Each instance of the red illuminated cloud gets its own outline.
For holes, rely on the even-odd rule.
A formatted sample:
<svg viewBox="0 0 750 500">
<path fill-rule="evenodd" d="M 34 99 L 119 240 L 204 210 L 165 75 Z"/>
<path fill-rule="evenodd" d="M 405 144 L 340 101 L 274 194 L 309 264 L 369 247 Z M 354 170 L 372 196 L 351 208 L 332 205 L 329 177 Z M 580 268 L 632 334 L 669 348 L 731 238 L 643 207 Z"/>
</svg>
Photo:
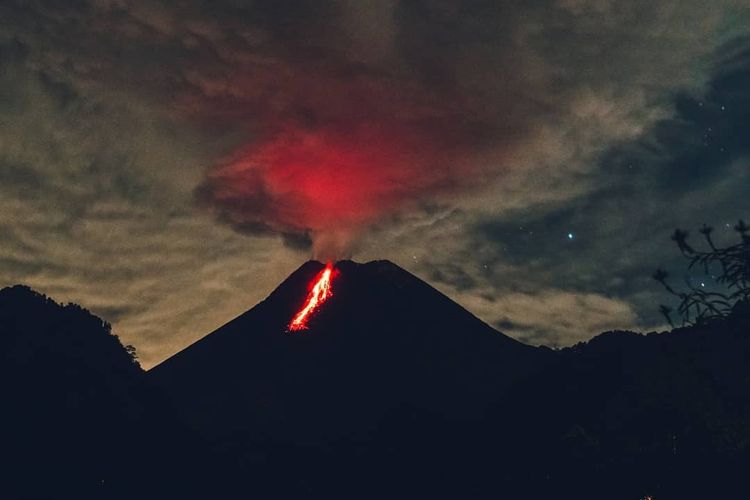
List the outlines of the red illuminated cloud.
<svg viewBox="0 0 750 500">
<path fill-rule="evenodd" d="M 260 138 L 237 151 L 210 171 L 199 191 L 201 199 L 219 213 L 221 218 L 242 229 L 271 231 L 289 235 L 305 235 L 312 240 L 317 258 L 337 258 L 347 254 L 350 241 L 359 229 L 383 217 L 405 209 L 429 196 L 450 191 L 465 184 L 471 176 L 468 154 L 476 140 L 466 121 L 456 110 L 444 105 L 427 105 L 422 97 L 405 103 L 401 96 L 374 91 L 368 97 L 368 88 L 350 85 L 340 94 L 334 92 L 316 96 L 313 84 L 308 95 L 299 95 L 295 102 L 304 102 L 312 120 L 289 119 L 279 125 L 276 116 L 269 118 L 268 130 L 260 132 Z"/>
</svg>

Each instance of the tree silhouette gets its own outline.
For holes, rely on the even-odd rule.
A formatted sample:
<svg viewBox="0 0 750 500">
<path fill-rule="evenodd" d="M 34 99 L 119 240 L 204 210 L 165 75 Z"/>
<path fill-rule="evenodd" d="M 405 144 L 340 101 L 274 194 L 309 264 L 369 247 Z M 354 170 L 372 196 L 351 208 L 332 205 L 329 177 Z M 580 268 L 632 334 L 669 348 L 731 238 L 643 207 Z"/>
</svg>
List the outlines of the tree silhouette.
<svg viewBox="0 0 750 500">
<path fill-rule="evenodd" d="M 741 219 L 733 228 L 741 238 L 738 243 L 725 247 L 717 246 L 712 237 L 713 228 L 704 224 L 699 231 L 705 239 L 708 249 L 702 251 L 694 249 L 688 242 L 688 232 L 677 228 L 670 238 L 677 244 L 681 253 L 689 262 L 688 269 L 701 268 L 707 275 L 713 270 L 717 270 L 716 282 L 724 287 L 724 291 L 708 290 L 694 285 L 686 279 L 686 289 L 678 290 L 668 283 L 669 274 L 664 269 L 658 268 L 652 277 L 664 286 L 669 293 L 681 300 L 676 310 L 682 319 L 683 325 L 704 323 L 713 319 L 726 317 L 738 303 L 750 301 L 750 227 Z M 659 309 L 670 324 L 674 327 L 672 315 L 674 309 L 662 304 Z"/>
</svg>

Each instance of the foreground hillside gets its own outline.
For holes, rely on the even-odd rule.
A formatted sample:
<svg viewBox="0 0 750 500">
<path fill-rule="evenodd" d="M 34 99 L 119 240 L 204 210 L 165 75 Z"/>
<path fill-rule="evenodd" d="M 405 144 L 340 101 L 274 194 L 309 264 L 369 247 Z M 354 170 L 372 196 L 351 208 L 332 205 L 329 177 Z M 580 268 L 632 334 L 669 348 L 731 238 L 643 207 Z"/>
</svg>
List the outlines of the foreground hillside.
<svg viewBox="0 0 750 500">
<path fill-rule="evenodd" d="M 2 482 L 0 486 L 0 498 L 132 498 L 136 495 L 183 491 L 184 473 L 188 469 L 187 454 L 198 448 L 184 434 L 162 396 L 151 387 L 129 349 L 123 347 L 116 336 L 112 335 L 108 324 L 76 305 L 62 306 L 26 287 L 17 286 L 0 290 L 0 390 L 4 396 L 0 416 Z"/>
<path fill-rule="evenodd" d="M 604 333 L 587 342 L 559 351 L 554 362 L 516 386 L 507 401 L 524 408 L 505 421 L 517 430 L 519 438 L 512 445 L 527 462 L 528 479 L 544 477 L 551 490 L 578 491 L 582 494 L 605 491 L 622 495 L 609 498 L 636 498 L 648 495 L 658 498 L 747 498 L 750 490 L 742 478 L 750 462 L 750 313 L 748 304 L 738 304 L 730 317 L 707 324 L 645 335 L 621 331 Z M 504 419 L 505 408 L 498 408 L 498 417 Z"/>
<path fill-rule="evenodd" d="M 380 261 L 363 264 L 340 262 L 333 295 L 303 334 L 289 334 L 284 328 L 304 298 L 305 285 L 324 267 L 315 261 L 302 266 L 262 303 L 149 372 L 150 379 L 163 388 L 187 423 L 206 439 L 234 472 L 222 484 L 257 473 L 251 484 L 243 481 L 236 487 L 263 496 L 273 493 L 313 498 L 323 496 L 457 495 L 490 496 L 513 494 L 542 498 L 565 492 L 596 497 L 605 492 L 609 498 L 636 498 L 658 492 L 661 497 L 685 498 L 685 494 L 720 489 L 746 460 L 750 383 L 748 320 L 740 309 L 727 321 L 660 334 L 642 335 L 630 332 L 608 332 L 584 344 L 558 351 L 524 346 L 497 332 L 427 284 L 392 263 Z"/>
<path fill-rule="evenodd" d="M 357 278 L 338 287 L 340 299 L 327 305 L 305 334 L 294 337 L 280 331 L 301 299 L 299 289 L 316 270 L 306 264 L 263 303 L 153 371 L 144 373 L 104 322 L 75 305 L 61 306 L 23 286 L 0 290 L 0 382 L 4 397 L 2 416 L 2 498 L 368 498 L 395 497 L 638 499 L 747 498 L 750 490 L 743 479 L 750 460 L 750 305 L 739 304 L 730 317 L 709 324 L 660 333 L 608 332 L 580 345 L 556 351 L 528 347 L 502 336 L 427 285 L 387 262 L 361 268 L 353 262 L 346 273 Z"/>
</svg>

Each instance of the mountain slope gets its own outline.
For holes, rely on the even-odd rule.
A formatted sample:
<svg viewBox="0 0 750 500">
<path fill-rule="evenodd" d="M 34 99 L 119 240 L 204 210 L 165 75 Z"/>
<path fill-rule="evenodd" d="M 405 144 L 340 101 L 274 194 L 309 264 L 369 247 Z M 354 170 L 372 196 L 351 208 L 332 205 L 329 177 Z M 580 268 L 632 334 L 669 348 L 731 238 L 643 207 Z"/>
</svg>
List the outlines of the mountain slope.
<svg viewBox="0 0 750 500">
<path fill-rule="evenodd" d="M 225 474 L 215 477 L 228 497 L 253 494 L 266 498 L 381 498 L 385 497 L 538 498 L 684 499 L 713 497 L 744 498 L 747 490 L 741 474 L 750 463 L 750 316 L 745 305 L 724 321 L 657 334 L 609 332 L 577 346 L 557 351 L 526 346 L 498 333 L 422 281 L 387 261 L 366 263 L 340 262 L 331 297 L 310 320 L 308 332 L 286 333 L 285 327 L 304 301 L 309 282 L 324 266 L 310 261 L 297 270 L 262 303 L 150 371 L 148 375 L 172 397 L 182 416 L 207 439 Z"/>
<path fill-rule="evenodd" d="M 448 423 L 470 427 L 485 418 L 486 409 L 495 404 L 512 383 L 553 356 L 550 350 L 526 346 L 496 331 L 427 284 L 390 262 L 378 261 L 363 264 L 339 261 L 332 287 L 333 295 L 311 318 L 309 331 L 286 333 L 286 325 L 304 302 L 309 283 L 324 266 L 317 262 L 307 262 L 282 283 L 265 301 L 151 370 L 148 375 L 170 395 L 184 418 L 220 450 L 236 454 L 239 460 L 257 467 L 275 467 L 277 450 L 317 447 L 340 457 L 356 452 L 372 457 L 391 445 L 401 450 L 424 446 L 430 430 Z M 288 463 L 305 454 L 287 453 L 279 459 Z M 310 462 L 326 462 L 315 451 Z"/>
<path fill-rule="evenodd" d="M 559 351 L 554 361 L 516 386 L 508 395 L 506 403 L 522 406 L 523 410 L 516 418 L 505 419 L 502 407 L 494 414 L 498 422 L 518 430 L 523 439 L 508 445 L 520 450 L 515 456 L 517 463 L 533 464 L 534 475 L 546 477 L 552 491 L 571 490 L 582 496 L 588 490 L 593 498 L 605 491 L 609 498 L 636 498 L 648 495 L 661 499 L 714 498 L 747 498 L 750 491 L 743 476 L 750 462 L 750 305 L 739 302 L 731 315 L 723 319 L 661 333 L 640 334 L 620 331 L 604 333 L 587 342 Z M 617 485 L 616 496 L 611 485 Z"/>
<path fill-rule="evenodd" d="M 146 489 L 155 494 L 162 489 L 178 493 L 190 485 L 182 478 L 176 478 L 184 472 L 186 451 L 194 446 L 180 428 L 161 395 L 150 386 L 144 373 L 128 351 L 110 331 L 108 324 L 77 305 L 62 306 L 22 285 L 0 290 L 0 391 L 3 396 L 3 408 L 0 414 L 0 467 L 3 471 L 0 498 L 130 498 Z"/>
<path fill-rule="evenodd" d="M 496 332 L 417 278 L 388 262 L 342 263 L 333 284 L 334 296 L 311 318 L 309 331 L 287 334 L 286 325 L 306 297 L 308 283 L 323 266 L 313 261 L 302 266 L 262 303 L 145 375 L 103 321 L 75 305 L 61 306 L 23 286 L 0 290 L 0 385 L 4 398 L 0 421 L 1 498 L 219 498 L 586 498 L 634 499 L 747 498 L 748 488 L 744 477 L 750 457 L 750 304 L 738 303 L 728 318 L 663 333 L 609 332 L 573 347 L 557 351 L 527 347 Z M 204 436 L 206 443 L 182 428 L 182 417 Z M 178 406 L 179 416 L 165 402 L 165 391 Z"/>
<path fill-rule="evenodd" d="M 360 265 L 348 260 L 337 264 L 338 275 L 333 280 L 333 296 L 311 318 L 309 331 L 286 333 L 286 326 L 305 299 L 308 284 L 323 267 L 319 262 L 308 262 L 289 277 L 262 303 L 148 372 L 172 396 L 187 418 L 210 435 L 218 425 L 223 431 L 262 426 L 264 434 L 276 430 L 285 437 L 295 434 L 301 439 L 321 438 L 326 440 L 370 425 L 383 413 L 397 406 L 410 405 L 458 418 L 476 418 L 484 405 L 508 384 L 510 380 L 548 352 L 528 347 L 500 334 L 424 282 L 385 260 Z"/>
</svg>

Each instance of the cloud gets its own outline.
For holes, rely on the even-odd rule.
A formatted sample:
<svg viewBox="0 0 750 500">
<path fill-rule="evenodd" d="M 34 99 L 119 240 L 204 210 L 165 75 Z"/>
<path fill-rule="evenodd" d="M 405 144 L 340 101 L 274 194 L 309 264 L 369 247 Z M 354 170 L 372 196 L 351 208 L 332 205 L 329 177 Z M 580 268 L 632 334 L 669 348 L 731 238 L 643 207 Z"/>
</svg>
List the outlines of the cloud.
<svg viewBox="0 0 750 500">
<path fill-rule="evenodd" d="M 473 296 L 465 298 L 466 306 L 475 311 L 500 330 L 530 344 L 556 347 L 568 345 L 589 339 L 593 336 L 605 331 L 632 328 L 637 322 L 637 315 L 629 303 L 599 295 L 554 289 L 549 289 L 536 294 L 516 293 L 505 294 L 495 300 L 487 300 Z M 463 299 L 460 294 L 458 300 Z"/>
<path fill-rule="evenodd" d="M 0 287 L 23 282 L 59 300 L 80 303 L 111 323 L 123 342 L 136 345 L 143 365 L 147 369 L 264 298 L 281 276 L 295 268 L 298 259 L 272 239 L 252 240 L 216 223 L 206 214 L 194 211 L 192 194 L 206 161 L 206 151 L 197 144 L 192 127 L 176 127 L 173 118 L 158 107 L 148 107 L 141 101 L 80 86 L 80 82 L 57 79 L 35 67 L 24 44 L 11 43 L 0 48 L 5 56 L 0 64 L 0 244 Z"/>
<path fill-rule="evenodd" d="M 75 300 L 110 319 L 125 342 L 136 344 L 148 367 L 258 302 L 313 249 L 319 255 L 352 253 L 358 259 L 391 258 L 431 282 L 486 320 L 528 340 L 566 343 L 617 325 L 649 326 L 658 320 L 648 314 L 657 299 L 643 274 L 672 257 L 660 242 L 674 226 L 740 216 L 747 206 L 742 107 L 720 110 L 744 91 L 736 72 L 745 68 L 746 2 L 554 0 L 527 2 L 392 1 L 250 2 L 167 1 L 91 0 L 72 6 L 41 0 L 11 0 L 0 3 L 0 280 L 4 285 L 24 281 L 60 300 Z M 699 154 L 704 130 L 721 122 L 735 132 L 730 143 L 711 142 L 726 152 Z M 687 110 L 702 100 L 711 113 Z"/>
<path fill-rule="evenodd" d="M 225 119 L 246 119 L 253 131 L 248 143 L 213 167 L 199 191 L 202 200 L 215 208 L 221 219 L 240 227 L 301 234 L 338 243 L 346 248 L 318 248 L 316 253 L 344 254 L 361 228 L 424 202 L 454 199 L 490 183 L 525 183 L 534 178 L 539 197 L 569 196 L 571 178 L 585 191 L 595 159 L 613 144 L 632 140 L 672 112 L 670 96 L 677 91 L 699 93 L 708 78 L 708 59 L 721 42 L 723 22 L 740 5 L 727 1 L 723 9 L 708 8 L 700 2 L 637 2 L 626 5 L 603 2 L 538 2 L 528 7 L 443 2 L 439 4 L 395 2 L 355 7 L 352 2 L 331 2 L 315 12 L 304 11 L 305 25 L 298 25 L 294 12 L 273 10 L 272 21 L 285 20 L 282 43 L 274 26 L 257 26 L 264 44 L 233 44 L 222 52 L 233 64 L 231 71 L 201 71 L 200 65 L 190 69 L 190 80 L 197 89 L 190 106 L 197 114 L 226 112 Z M 378 29 L 359 29 L 363 19 L 378 18 Z"/>
<path fill-rule="evenodd" d="M 9 20 L 32 20 L 46 28 L 42 37 L 12 34 L 35 48 L 34 64 L 48 66 L 51 74 L 66 73 L 91 88 L 107 88 L 144 96 L 206 128 L 231 136 L 224 153 L 206 161 L 206 176 L 197 197 L 220 218 L 240 230 L 298 235 L 286 241 L 319 241 L 317 253 L 347 253 L 352 240 L 371 224 L 426 203 L 447 202 L 493 210 L 579 196 L 592 189 L 592 171 L 610 146 L 637 138 L 654 123 L 672 114 L 672 96 L 677 92 L 700 93 L 707 82 L 713 54 L 746 13 L 741 1 L 727 0 L 709 7 L 703 2 L 663 0 L 659 2 L 541 1 L 520 6 L 502 3 L 326 1 L 309 4 L 290 2 L 236 4 L 193 0 L 175 9 L 165 2 L 89 2 L 87 8 L 74 11 L 37 2 L 11 2 Z"/>
</svg>

